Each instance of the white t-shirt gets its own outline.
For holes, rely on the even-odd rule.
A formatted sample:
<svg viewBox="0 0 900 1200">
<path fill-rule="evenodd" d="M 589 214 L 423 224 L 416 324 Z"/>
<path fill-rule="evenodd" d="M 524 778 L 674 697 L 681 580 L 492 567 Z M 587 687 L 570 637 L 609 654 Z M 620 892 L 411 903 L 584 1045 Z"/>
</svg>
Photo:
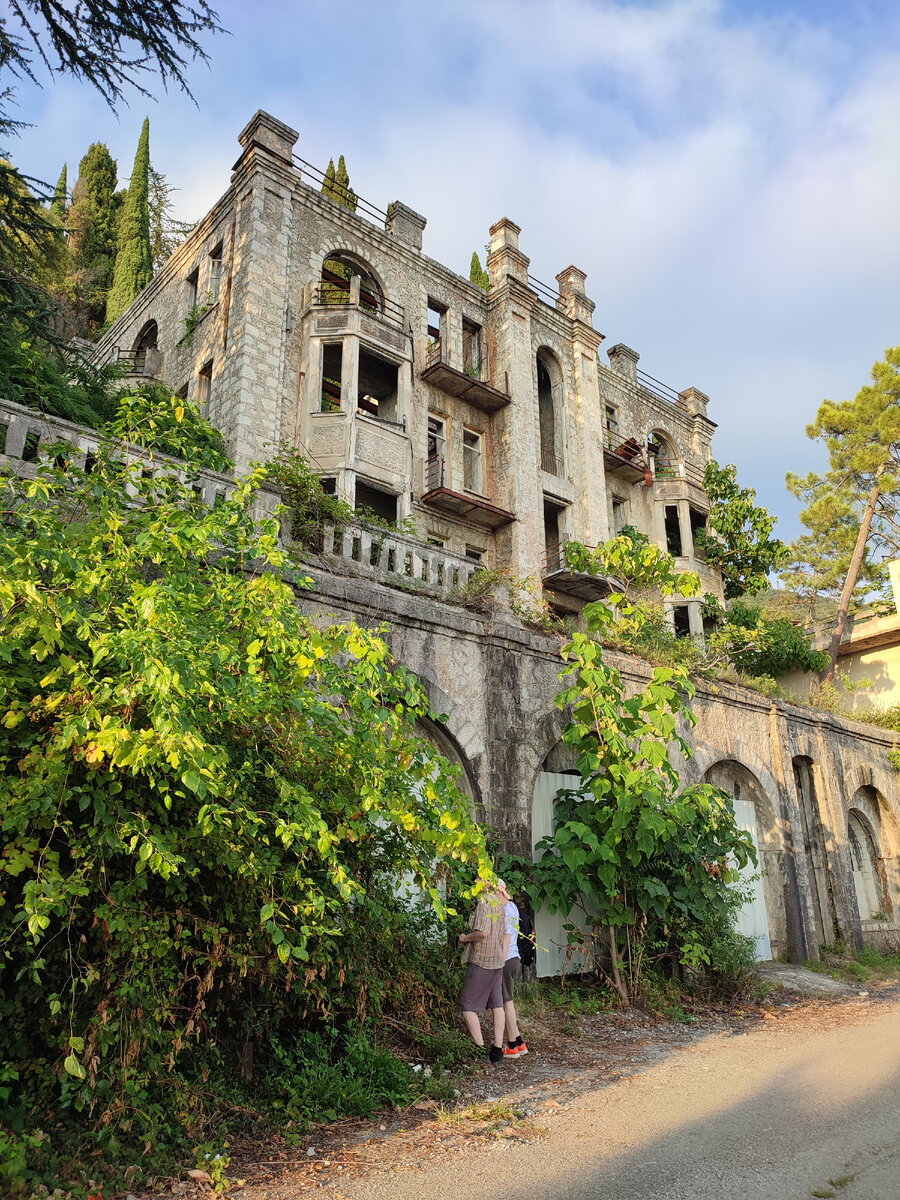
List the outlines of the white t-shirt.
<svg viewBox="0 0 900 1200">
<path fill-rule="evenodd" d="M 504 932 L 511 935 L 509 950 L 507 956 L 507 961 L 514 958 L 519 958 L 518 942 L 519 924 L 520 916 L 518 908 L 514 902 L 510 901 L 506 903 L 504 910 L 506 925 Z"/>
</svg>

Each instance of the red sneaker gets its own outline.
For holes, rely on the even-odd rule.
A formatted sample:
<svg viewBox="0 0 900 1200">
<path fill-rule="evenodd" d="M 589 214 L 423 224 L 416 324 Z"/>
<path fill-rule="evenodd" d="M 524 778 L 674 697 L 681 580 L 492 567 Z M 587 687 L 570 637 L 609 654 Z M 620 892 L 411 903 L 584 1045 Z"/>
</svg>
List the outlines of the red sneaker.
<svg viewBox="0 0 900 1200">
<path fill-rule="evenodd" d="M 507 1045 L 503 1047 L 503 1054 L 504 1058 L 514 1058 L 518 1057 L 521 1051 L 520 1046 L 512 1046 Z"/>
<path fill-rule="evenodd" d="M 515 1048 L 519 1056 L 523 1056 L 529 1053 L 527 1045 L 520 1037 Z"/>
</svg>

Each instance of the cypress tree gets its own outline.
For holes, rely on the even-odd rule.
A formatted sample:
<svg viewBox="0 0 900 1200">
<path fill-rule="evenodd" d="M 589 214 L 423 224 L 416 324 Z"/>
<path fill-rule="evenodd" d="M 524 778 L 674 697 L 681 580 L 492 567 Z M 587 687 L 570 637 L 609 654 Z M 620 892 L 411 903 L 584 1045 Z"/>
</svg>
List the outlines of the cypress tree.
<svg viewBox="0 0 900 1200">
<path fill-rule="evenodd" d="M 74 302 L 80 332 L 89 334 L 98 330 L 104 319 L 107 295 L 112 284 L 117 245 L 116 164 L 104 143 L 93 143 L 81 162 L 68 215 L 70 270 L 67 288 Z"/>
<path fill-rule="evenodd" d="M 357 205 L 357 198 L 350 185 L 349 176 L 343 155 L 340 155 L 335 177 L 335 185 L 333 197 L 336 201 L 352 211 L 356 211 Z"/>
<path fill-rule="evenodd" d="M 322 193 L 331 199 L 335 199 L 335 168 L 333 158 L 329 160 L 328 167 L 325 174 L 325 178 L 321 189 Z"/>
<path fill-rule="evenodd" d="M 67 203 L 67 165 L 64 164 L 56 186 L 50 206 L 50 212 L 54 221 L 61 229 L 65 226 Z"/>
<path fill-rule="evenodd" d="M 145 118 L 139 140 L 129 187 L 122 206 L 118 223 L 118 241 L 113 284 L 107 298 L 106 317 L 108 323 L 115 321 L 127 308 L 152 278 L 153 264 L 150 236 L 149 187 L 150 166 L 149 151 L 149 119 Z"/>
<path fill-rule="evenodd" d="M 473 251 L 470 267 L 470 273 L 469 277 L 470 281 L 486 291 L 490 290 L 490 279 L 488 271 L 482 267 L 477 251 Z"/>
</svg>

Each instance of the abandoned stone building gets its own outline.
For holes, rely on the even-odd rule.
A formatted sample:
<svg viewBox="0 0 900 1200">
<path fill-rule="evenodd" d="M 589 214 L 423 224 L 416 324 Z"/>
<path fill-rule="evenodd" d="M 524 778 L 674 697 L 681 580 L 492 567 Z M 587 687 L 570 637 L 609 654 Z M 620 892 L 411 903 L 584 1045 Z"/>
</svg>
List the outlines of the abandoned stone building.
<svg viewBox="0 0 900 1200">
<path fill-rule="evenodd" d="M 297 132 L 259 111 L 239 136 L 241 151 L 226 192 L 97 347 L 101 358 L 124 360 L 135 378 L 157 378 L 197 402 L 226 437 L 239 472 L 285 443 L 306 454 L 328 487 L 393 523 L 412 516 L 417 534 L 373 532 L 361 523 L 331 537 L 310 571 L 317 588 L 297 601 L 319 617 L 388 623 L 393 654 L 420 677 L 444 723 L 427 731 L 459 766 L 474 808 L 512 850 L 528 852 L 551 827 L 553 795 L 571 779 L 572 765 L 561 742 L 558 639 L 527 628 L 507 609 L 480 616 L 448 602 L 448 591 L 485 565 L 534 580 L 558 612 L 575 613 L 601 584 L 571 569 L 563 548 L 570 538 L 593 546 L 631 524 L 701 575 L 703 591 L 721 595 L 721 582 L 694 550 L 694 535 L 709 511 L 701 480 L 714 435 L 704 394 L 692 386 L 676 393 L 638 370 L 638 353 L 619 343 L 601 355 L 583 272 L 569 265 L 551 290 L 531 277 L 515 223 L 504 218 L 492 226 L 486 291 L 423 254 L 424 217 L 399 201 L 382 211 L 360 199 L 355 212 L 322 193 L 322 174 L 294 155 Z M 804 960 L 837 936 L 885 944 L 900 939 L 900 814 L 888 732 L 723 685 L 698 691 L 694 757 L 684 766 L 685 779 L 718 783 L 734 796 L 737 815 L 758 843 L 761 870 L 741 925 L 757 939 L 759 957 Z M 567 965 L 560 920 L 541 914 L 538 973 L 556 974 Z M 35 415 L 6 404 L 7 457 L 20 457 L 29 432 L 51 436 Z M 677 632 L 703 634 L 700 603 L 688 601 L 670 611 Z M 623 656 L 618 665 L 634 687 L 650 675 L 646 663 Z M 208 498 L 231 485 L 227 476 L 209 476 L 203 487 Z M 89 452 L 90 433 L 70 426 L 65 435 Z"/>
</svg>

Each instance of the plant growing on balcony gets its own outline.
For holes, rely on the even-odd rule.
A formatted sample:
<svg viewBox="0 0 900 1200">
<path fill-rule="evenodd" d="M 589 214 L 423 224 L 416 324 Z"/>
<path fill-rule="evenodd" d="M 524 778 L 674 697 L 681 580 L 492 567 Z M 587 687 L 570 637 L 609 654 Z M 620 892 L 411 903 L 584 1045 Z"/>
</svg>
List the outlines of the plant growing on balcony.
<svg viewBox="0 0 900 1200">
<path fill-rule="evenodd" d="M 339 532 L 353 521 L 356 515 L 350 503 L 336 494 L 330 495 L 323 491 L 321 476 L 314 472 L 309 462 L 295 447 L 282 447 L 276 456 L 265 465 L 265 475 L 268 481 L 280 489 L 287 512 L 286 517 L 291 538 L 304 549 L 316 553 L 322 553 L 326 526 L 334 526 Z"/>
</svg>

